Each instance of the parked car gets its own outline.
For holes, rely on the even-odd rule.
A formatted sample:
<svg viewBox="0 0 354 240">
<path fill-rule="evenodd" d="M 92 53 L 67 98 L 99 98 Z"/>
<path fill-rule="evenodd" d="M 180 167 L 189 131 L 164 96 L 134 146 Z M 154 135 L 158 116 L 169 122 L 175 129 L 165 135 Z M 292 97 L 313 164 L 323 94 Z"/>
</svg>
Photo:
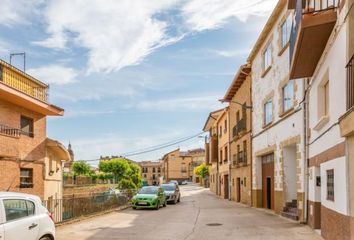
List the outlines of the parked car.
<svg viewBox="0 0 354 240">
<path fill-rule="evenodd" d="M 187 182 L 189 181 L 185 180 L 183 181 L 182 181 L 181 185 L 187 185 L 189 183 Z"/>
<path fill-rule="evenodd" d="M 167 203 L 166 196 L 162 188 L 157 186 L 146 186 L 141 188 L 138 192 L 132 199 L 132 207 L 133 209 L 142 208 L 152 208 L 158 210 L 161 206 L 166 207 Z"/>
<path fill-rule="evenodd" d="M 0 192 L 0 239 L 11 240 L 53 240 L 55 237 L 55 225 L 52 216 L 44 206 L 43 206 L 40 198 L 36 196 L 27 194 L 7 192 Z"/>
<path fill-rule="evenodd" d="M 179 182 L 176 180 L 173 180 L 169 181 L 169 183 L 173 183 L 174 184 L 179 185 Z"/>
<path fill-rule="evenodd" d="M 166 196 L 167 202 L 170 202 L 176 204 L 178 202 L 180 202 L 180 193 L 178 185 L 177 185 L 173 183 L 169 184 L 162 184 L 161 187 L 164 191 Z"/>
</svg>

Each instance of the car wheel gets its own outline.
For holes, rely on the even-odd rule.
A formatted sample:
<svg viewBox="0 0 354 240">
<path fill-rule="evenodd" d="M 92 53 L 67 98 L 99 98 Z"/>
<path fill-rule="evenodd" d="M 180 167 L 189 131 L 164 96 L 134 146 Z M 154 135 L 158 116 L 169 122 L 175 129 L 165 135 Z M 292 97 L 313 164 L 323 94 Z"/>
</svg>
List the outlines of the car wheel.
<svg viewBox="0 0 354 240">
<path fill-rule="evenodd" d="M 137 209 L 134 205 L 132 208 L 132 209 L 136 210 Z"/>
<path fill-rule="evenodd" d="M 155 210 L 158 210 L 160 206 L 160 204 L 161 203 L 157 202 Z"/>
<path fill-rule="evenodd" d="M 175 198 L 173 204 L 177 204 L 177 200 L 178 202 L 177 198 Z"/>
<path fill-rule="evenodd" d="M 178 198 L 178 202 L 180 202 L 180 195 Z"/>
<path fill-rule="evenodd" d="M 45 236 L 41 238 L 39 239 L 41 240 L 52 240 L 49 236 Z"/>
<path fill-rule="evenodd" d="M 165 199 L 163 206 L 164 207 L 168 206 L 167 205 L 167 200 Z"/>
</svg>

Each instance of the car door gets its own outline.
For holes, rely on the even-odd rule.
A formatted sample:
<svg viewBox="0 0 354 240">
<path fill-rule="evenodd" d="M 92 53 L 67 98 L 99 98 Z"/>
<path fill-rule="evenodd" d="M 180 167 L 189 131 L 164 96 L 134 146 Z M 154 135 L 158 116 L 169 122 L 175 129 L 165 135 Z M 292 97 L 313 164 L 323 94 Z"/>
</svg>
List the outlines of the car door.
<svg viewBox="0 0 354 240">
<path fill-rule="evenodd" d="M 4 217 L 5 219 L 4 215 L 4 211 L 1 200 L 0 202 L 0 240 L 4 240 L 4 229 L 3 224 L 5 220 Z"/>
<path fill-rule="evenodd" d="M 2 203 L 4 208 L 5 222 L 3 225 L 3 229 L 5 237 L 5 240 L 17 240 L 21 239 L 32 240 L 38 240 L 39 228 L 38 223 L 39 225 L 39 220 L 35 214 L 36 211 L 34 202 L 24 199 L 3 199 Z"/>
</svg>

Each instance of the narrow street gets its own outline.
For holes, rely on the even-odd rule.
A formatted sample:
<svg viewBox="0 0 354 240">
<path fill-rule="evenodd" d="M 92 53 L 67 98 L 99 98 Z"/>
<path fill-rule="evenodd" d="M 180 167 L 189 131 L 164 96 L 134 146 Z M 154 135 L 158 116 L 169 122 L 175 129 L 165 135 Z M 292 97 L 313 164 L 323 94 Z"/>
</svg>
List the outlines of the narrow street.
<svg viewBox="0 0 354 240">
<path fill-rule="evenodd" d="M 135 210 L 129 209 L 89 219 L 76 223 L 62 226 L 57 228 L 57 240 L 90 240 L 113 239 L 139 239 L 150 240 L 154 239 L 165 240 L 172 239 L 185 240 L 206 240 L 210 239 L 217 240 L 221 240 L 234 239 L 241 240 L 245 239 L 250 240 L 284 240 L 290 239 L 295 240 L 318 240 L 322 239 L 307 226 L 299 224 L 264 211 L 243 206 L 236 203 L 220 199 L 205 189 L 191 184 L 186 186 L 181 187 L 182 196 L 181 203 L 176 205 L 170 205 L 157 211 L 155 210 Z"/>
</svg>

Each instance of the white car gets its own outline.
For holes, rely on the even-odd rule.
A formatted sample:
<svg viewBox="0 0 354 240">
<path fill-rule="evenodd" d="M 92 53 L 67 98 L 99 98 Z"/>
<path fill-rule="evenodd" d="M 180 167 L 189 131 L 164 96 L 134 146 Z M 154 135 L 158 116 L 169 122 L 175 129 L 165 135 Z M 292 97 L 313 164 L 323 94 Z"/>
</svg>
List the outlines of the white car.
<svg viewBox="0 0 354 240">
<path fill-rule="evenodd" d="M 55 240 L 55 227 L 52 216 L 44 206 L 43 206 L 40 198 L 36 196 L 27 194 L 7 192 L 0 192 L 0 240 Z"/>
</svg>

